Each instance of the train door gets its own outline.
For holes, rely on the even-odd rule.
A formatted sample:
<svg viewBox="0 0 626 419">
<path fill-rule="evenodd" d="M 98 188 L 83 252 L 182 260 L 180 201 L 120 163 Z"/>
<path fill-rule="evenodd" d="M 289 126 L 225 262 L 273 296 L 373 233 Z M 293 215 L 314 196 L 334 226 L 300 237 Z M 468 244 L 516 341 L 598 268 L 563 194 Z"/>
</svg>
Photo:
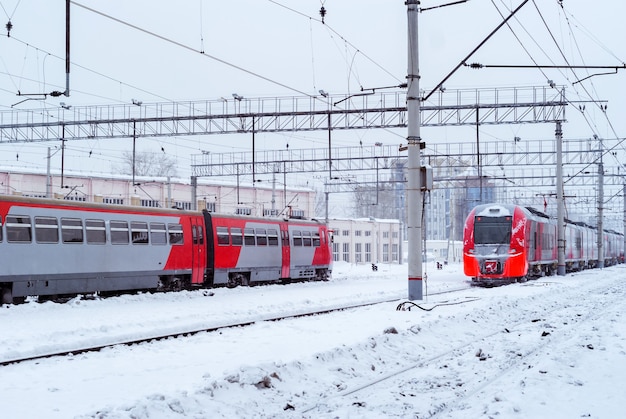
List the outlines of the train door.
<svg viewBox="0 0 626 419">
<path fill-rule="evenodd" d="M 204 281 L 204 273 L 206 265 L 205 240 L 204 225 L 201 219 L 203 218 L 191 217 L 192 241 L 191 259 L 192 265 L 192 284 L 202 284 Z"/>
<path fill-rule="evenodd" d="M 290 278 L 291 251 L 288 227 L 285 223 L 280 225 L 281 237 L 282 261 L 281 274 L 281 278 Z"/>
</svg>

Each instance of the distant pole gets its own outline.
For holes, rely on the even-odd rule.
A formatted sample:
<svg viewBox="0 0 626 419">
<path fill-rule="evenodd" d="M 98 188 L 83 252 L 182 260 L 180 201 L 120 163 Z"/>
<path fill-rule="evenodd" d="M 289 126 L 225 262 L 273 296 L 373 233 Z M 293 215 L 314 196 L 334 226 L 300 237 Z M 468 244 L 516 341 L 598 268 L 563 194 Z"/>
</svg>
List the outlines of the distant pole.
<svg viewBox="0 0 626 419">
<path fill-rule="evenodd" d="M 46 191 L 46 197 L 51 199 L 51 149 L 49 146 L 47 149 L 47 170 Z"/>
<path fill-rule="evenodd" d="M 623 186 L 623 215 L 624 241 L 623 245 L 624 245 L 623 249 L 622 254 L 621 254 L 623 258 L 626 257 L 626 182 Z"/>
<path fill-rule="evenodd" d="M 600 145 L 599 150 L 600 155 L 598 167 L 598 196 L 597 200 L 598 210 L 598 220 L 597 224 L 598 234 L 598 268 L 604 268 L 604 255 L 603 236 L 604 238 L 603 229 L 603 200 L 604 202 L 603 179 L 604 172 L 603 165 L 603 142 L 600 138 Z"/>
<path fill-rule="evenodd" d="M 420 105 L 418 43 L 418 11 L 419 0 L 407 0 L 408 32 L 408 60 L 407 91 L 408 137 L 407 135 L 408 156 L 407 172 L 408 176 L 407 189 L 407 221 L 408 255 L 408 300 L 423 300 L 422 261 L 422 201 L 421 197 L 420 148 L 421 139 L 420 134 Z"/>
<path fill-rule="evenodd" d="M 562 135 L 562 125 L 561 121 L 556 121 L 556 143 L 557 165 L 556 170 L 557 180 L 556 178 L 557 186 L 557 275 L 563 276 L 566 272 L 565 261 L 565 231 L 564 208 L 564 190 L 563 181 L 562 144 L 563 140 Z"/>
</svg>

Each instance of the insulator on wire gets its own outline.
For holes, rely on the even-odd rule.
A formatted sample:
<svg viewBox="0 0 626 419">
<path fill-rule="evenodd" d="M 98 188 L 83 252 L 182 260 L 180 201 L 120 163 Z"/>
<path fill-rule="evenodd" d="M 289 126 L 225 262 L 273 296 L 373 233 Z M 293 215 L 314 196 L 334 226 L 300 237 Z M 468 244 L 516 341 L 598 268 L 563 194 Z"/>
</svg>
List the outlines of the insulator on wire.
<svg viewBox="0 0 626 419">
<path fill-rule="evenodd" d="M 10 32 L 13 26 L 10 20 L 9 20 L 5 26 L 7 30 L 7 37 L 10 37 Z"/>
<path fill-rule="evenodd" d="M 322 23 L 326 23 L 324 21 L 325 16 L 327 12 L 325 8 L 323 7 L 325 6 L 322 6 L 319 12 L 320 15 L 322 19 Z"/>
</svg>

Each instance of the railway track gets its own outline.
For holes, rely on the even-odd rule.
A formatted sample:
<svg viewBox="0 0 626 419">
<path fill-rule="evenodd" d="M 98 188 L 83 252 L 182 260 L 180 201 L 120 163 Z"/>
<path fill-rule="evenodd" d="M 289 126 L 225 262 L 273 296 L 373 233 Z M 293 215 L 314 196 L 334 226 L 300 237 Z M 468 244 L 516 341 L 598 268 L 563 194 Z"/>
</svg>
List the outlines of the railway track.
<svg viewBox="0 0 626 419">
<path fill-rule="evenodd" d="M 261 317 L 256 316 L 248 319 L 231 322 L 218 323 L 191 329 L 179 330 L 163 333 L 146 334 L 135 338 L 112 341 L 90 346 L 70 347 L 58 350 L 32 352 L 23 356 L 9 357 L 0 360 L 0 366 L 15 364 L 47 358 L 81 354 L 100 351 L 104 349 L 119 346 L 128 346 L 174 338 L 178 338 L 196 335 L 200 333 L 209 333 L 229 328 L 244 327 L 255 323 L 277 321 L 293 318 L 305 317 L 323 314 L 386 303 L 398 301 L 403 297 L 399 295 L 397 297 L 376 299 L 352 304 L 345 304 L 307 310 L 299 310 L 273 314 Z M 453 293 L 469 289 L 471 287 L 462 287 L 433 293 L 432 296 Z"/>
<path fill-rule="evenodd" d="M 384 374 L 372 380 L 353 384 L 348 388 L 301 410 L 303 417 L 315 417 L 350 405 L 357 406 L 362 405 L 373 399 L 373 393 L 388 392 L 395 402 L 403 401 L 410 405 L 412 417 L 426 418 L 444 416 L 470 409 L 485 398 L 485 394 L 492 390 L 514 370 L 535 368 L 544 357 L 566 340 L 575 338 L 583 326 L 599 319 L 615 307 L 606 304 L 606 292 L 621 296 L 620 300 L 626 299 L 626 283 L 618 283 L 605 290 L 598 288 L 596 284 L 590 284 L 586 297 L 593 300 L 594 311 L 583 313 L 577 305 L 555 306 L 549 300 L 519 318 L 509 317 L 497 322 L 486 331 L 456 343 L 453 347 L 430 355 L 414 363 Z M 455 367 L 459 362 L 472 363 L 472 369 L 460 368 L 457 372 Z M 437 393 L 438 404 L 431 406 L 429 394 Z M 448 396 L 443 403 L 441 394 L 444 390 Z M 537 374 L 548 374 L 539 367 Z M 474 410 L 468 417 L 477 417 Z"/>
</svg>

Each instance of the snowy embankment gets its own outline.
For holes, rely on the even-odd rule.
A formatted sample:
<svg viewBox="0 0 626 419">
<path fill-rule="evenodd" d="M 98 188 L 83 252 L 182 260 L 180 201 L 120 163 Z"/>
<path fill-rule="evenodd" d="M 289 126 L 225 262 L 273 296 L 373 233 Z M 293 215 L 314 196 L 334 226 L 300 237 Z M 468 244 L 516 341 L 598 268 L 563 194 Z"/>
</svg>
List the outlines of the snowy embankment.
<svg viewBox="0 0 626 419">
<path fill-rule="evenodd" d="M 258 322 L 251 326 L 199 334 L 192 337 L 107 349 L 100 352 L 0 367 L 0 396 L 4 417 L 37 418 L 99 417 L 103 418 L 256 417 L 314 418 L 438 417 L 516 417 L 523 418 L 618 417 L 626 392 L 622 384 L 626 376 L 626 325 L 622 317 L 626 300 L 626 265 L 490 289 L 475 288 L 450 294 L 428 296 L 420 305 L 426 309 L 445 302 L 432 310 L 396 311 L 396 306 L 407 298 L 406 266 L 380 265 L 378 273 L 368 267 L 336 264 L 334 278 L 328 282 L 153 295 L 126 296 L 99 301 L 76 300 L 63 305 L 49 303 L 4 307 L 0 312 L 0 323 L 10 325 L 0 338 L 0 357 L 122 336 L 133 336 L 242 319 L 262 319 L 271 313 L 337 305 L 356 301 L 398 297 L 396 302 L 311 317 L 274 322 Z M 467 283 L 459 266 L 447 266 L 442 270 L 428 269 L 428 292 L 458 288 Z"/>
</svg>

